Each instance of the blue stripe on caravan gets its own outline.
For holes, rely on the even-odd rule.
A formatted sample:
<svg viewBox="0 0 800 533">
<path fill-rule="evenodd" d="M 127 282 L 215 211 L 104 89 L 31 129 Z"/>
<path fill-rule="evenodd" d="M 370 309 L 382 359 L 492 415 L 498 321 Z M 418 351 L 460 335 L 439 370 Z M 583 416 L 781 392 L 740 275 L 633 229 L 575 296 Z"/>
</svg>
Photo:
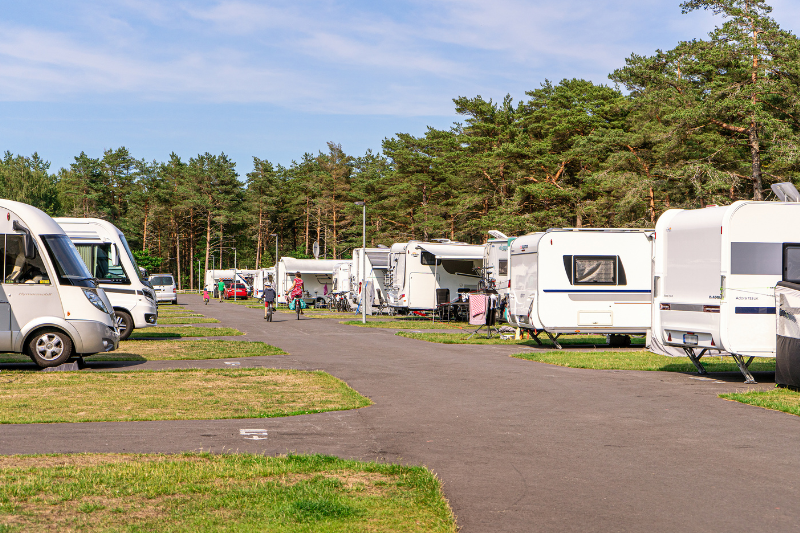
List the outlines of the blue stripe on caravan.
<svg viewBox="0 0 800 533">
<path fill-rule="evenodd" d="M 776 307 L 735 307 L 735 314 L 759 314 L 772 315 L 776 314 Z"/>
<path fill-rule="evenodd" d="M 542 292 L 549 293 L 634 293 L 649 294 L 652 292 L 649 290 L 630 290 L 612 289 L 604 290 L 596 289 L 586 290 L 574 289 L 560 290 L 550 289 L 546 289 Z"/>
</svg>

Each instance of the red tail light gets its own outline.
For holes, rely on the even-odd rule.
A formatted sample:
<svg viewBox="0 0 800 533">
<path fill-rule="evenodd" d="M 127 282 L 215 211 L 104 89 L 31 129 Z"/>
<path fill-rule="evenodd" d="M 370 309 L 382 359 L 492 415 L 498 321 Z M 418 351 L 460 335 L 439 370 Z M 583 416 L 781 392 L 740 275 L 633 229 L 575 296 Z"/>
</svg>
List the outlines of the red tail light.
<svg viewBox="0 0 800 533">
<path fill-rule="evenodd" d="M 668 342 L 672 342 L 671 334 L 672 333 L 668 332 L 668 336 L 667 340 Z"/>
<path fill-rule="evenodd" d="M 711 346 L 715 346 L 715 344 L 712 336 L 711 342 Z"/>
<path fill-rule="evenodd" d="M 509 279 L 507 288 L 509 288 L 510 290 L 511 286 L 511 282 Z"/>
</svg>

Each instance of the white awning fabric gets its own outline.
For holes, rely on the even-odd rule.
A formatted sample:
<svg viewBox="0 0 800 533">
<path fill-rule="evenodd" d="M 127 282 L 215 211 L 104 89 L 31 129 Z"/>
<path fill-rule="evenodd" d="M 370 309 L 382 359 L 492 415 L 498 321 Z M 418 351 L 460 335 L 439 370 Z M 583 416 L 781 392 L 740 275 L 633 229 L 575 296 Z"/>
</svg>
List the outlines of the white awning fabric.
<svg viewBox="0 0 800 533">
<path fill-rule="evenodd" d="M 290 273 L 298 272 L 312 274 L 325 274 L 332 275 L 334 266 L 345 263 L 351 263 L 351 260 L 325 260 L 303 259 L 297 259 L 289 257 L 284 257 L 280 259 L 284 264 L 285 268 L 285 272 Z"/>
<path fill-rule="evenodd" d="M 430 253 L 439 259 L 450 260 L 483 260 L 484 246 L 480 245 L 454 244 L 420 243 L 418 247 Z"/>
<path fill-rule="evenodd" d="M 389 249 L 374 251 L 367 248 L 367 257 L 372 265 L 373 269 L 387 269 L 389 262 Z"/>
</svg>

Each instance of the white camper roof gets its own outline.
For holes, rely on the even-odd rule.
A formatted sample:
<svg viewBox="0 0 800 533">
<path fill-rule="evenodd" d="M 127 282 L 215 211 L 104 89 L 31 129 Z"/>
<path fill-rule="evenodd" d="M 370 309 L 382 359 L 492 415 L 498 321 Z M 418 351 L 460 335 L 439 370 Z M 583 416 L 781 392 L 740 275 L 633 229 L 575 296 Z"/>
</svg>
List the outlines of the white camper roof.
<svg viewBox="0 0 800 533">
<path fill-rule="evenodd" d="M 483 245 L 453 244 L 425 243 L 417 243 L 416 247 L 424 250 L 441 259 L 458 260 L 483 260 Z"/>
<path fill-rule="evenodd" d="M 286 272 L 297 272 L 313 274 L 332 274 L 335 266 L 345 263 L 350 263 L 350 260 L 326 260 L 304 259 L 297 259 L 289 257 L 284 257 L 280 259 L 284 264 Z"/>
</svg>

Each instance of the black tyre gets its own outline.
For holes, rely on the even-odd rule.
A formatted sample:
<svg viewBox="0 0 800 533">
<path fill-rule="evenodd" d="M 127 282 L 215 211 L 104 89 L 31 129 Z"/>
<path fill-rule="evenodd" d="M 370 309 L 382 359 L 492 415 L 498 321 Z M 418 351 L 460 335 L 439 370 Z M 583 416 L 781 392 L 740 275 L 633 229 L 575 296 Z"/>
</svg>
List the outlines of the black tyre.
<svg viewBox="0 0 800 533">
<path fill-rule="evenodd" d="M 119 329 L 120 335 L 120 340 L 125 340 L 129 338 L 134 329 L 134 323 L 132 318 L 130 314 L 123 310 L 115 310 L 115 317 L 116 323 Z"/>
<path fill-rule="evenodd" d="M 27 348 L 29 357 L 41 368 L 58 366 L 68 361 L 72 355 L 73 347 L 71 339 L 62 331 L 55 329 L 43 329 L 35 333 L 28 342 Z"/>
<path fill-rule="evenodd" d="M 178 301 L 176 297 L 172 302 L 173 305 L 178 305 Z"/>
</svg>

